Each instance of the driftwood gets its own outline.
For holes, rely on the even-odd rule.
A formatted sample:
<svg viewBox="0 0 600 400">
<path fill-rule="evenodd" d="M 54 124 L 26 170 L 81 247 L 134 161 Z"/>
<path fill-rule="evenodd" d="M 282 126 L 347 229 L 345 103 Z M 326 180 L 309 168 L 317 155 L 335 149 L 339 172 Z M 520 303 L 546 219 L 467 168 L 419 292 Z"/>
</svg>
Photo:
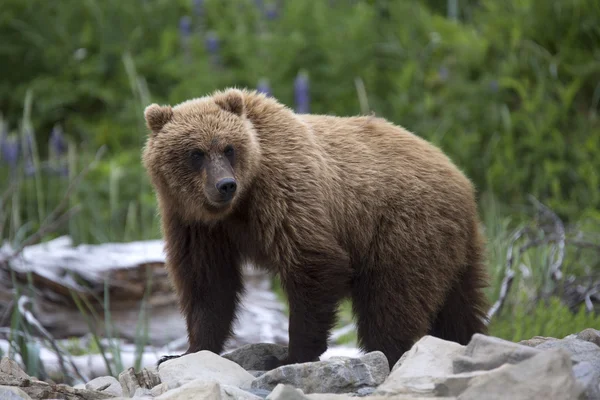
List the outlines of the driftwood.
<svg viewBox="0 0 600 400">
<path fill-rule="evenodd" d="M 130 341 L 135 340 L 140 312 L 144 306 L 148 311 L 148 343 L 155 346 L 163 346 L 174 341 L 184 347 L 186 332 L 184 321 L 178 309 L 176 296 L 171 287 L 164 264 L 163 244 L 161 240 L 73 246 L 70 237 L 60 237 L 51 241 L 23 248 L 18 257 L 9 260 L 7 269 L 0 271 L 0 316 L 8 316 L 15 297 L 11 271 L 19 284 L 25 286 L 24 293 L 32 297 L 31 312 L 43 327 L 56 339 L 89 334 L 90 329 L 74 298 L 81 299 L 80 305 L 89 303 L 99 318 L 95 319 L 97 334 L 102 336 L 108 333 Z M 287 344 L 287 320 L 283 306 L 271 291 L 270 281 L 265 273 L 246 266 L 245 270 L 246 296 L 242 302 L 235 335 L 229 346 L 240 346 L 248 343 L 265 342 Z M 111 326 L 104 326 L 105 301 L 108 301 Z M 0 258 L 13 250 L 5 244 L 0 250 Z M 35 290 L 30 294 L 27 290 L 29 280 Z M 9 318 L 0 321 L 0 326 L 8 326 Z"/>
<path fill-rule="evenodd" d="M 591 275 L 583 277 L 565 276 L 562 271 L 566 252 L 566 246 L 570 246 L 576 250 L 587 249 L 596 250 L 600 255 L 600 242 L 597 243 L 581 239 L 582 232 L 576 231 L 569 235 L 562 221 L 553 211 L 530 195 L 530 200 L 538 211 L 539 221 L 516 231 L 510 240 L 507 251 L 505 268 L 498 298 L 489 311 L 487 316 L 488 322 L 500 312 L 508 297 L 516 274 L 515 267 L 515 252 L 520 256 L 533 247 L 550 246 L 550 263 L 547 273 L 554 285 L 554 289 L 550 294 L 559 295 L 573 312 L 582 304 L 585 304 L 587 311 L 592 313 L 596 308 L 593 302 L 600 303 L 600 276 Z M 531 273 L 522 263 L 519 267 L 524 275 Z M 516 244 L 522 239 L 526 241 L 520 245 Z M 544 297 L 545 293 L 540 293 L 537 297 Z"/>
</svg>

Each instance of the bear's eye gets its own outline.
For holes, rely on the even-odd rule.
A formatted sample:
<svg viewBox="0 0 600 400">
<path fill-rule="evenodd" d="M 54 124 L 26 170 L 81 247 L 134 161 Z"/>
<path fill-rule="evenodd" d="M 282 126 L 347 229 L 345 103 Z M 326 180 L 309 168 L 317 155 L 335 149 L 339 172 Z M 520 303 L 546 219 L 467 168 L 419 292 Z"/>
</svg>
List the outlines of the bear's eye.
<svg viewBox="0 0 600 400">
<path fill-rule="evenodd" d="M 191 152 L 190 157 L 192 164 L 195 168 L 200 168 L 202 165 L 204 158 L 204 154 L 205 153 L 200 150 L 195 150 Z"/>
<path fill-rule="evenodd" d="M 230 145 L 229 145 L 225 147 L 224 151 L 224 155 L 228 157 L 232 157 L 234 154 L 234 150 L 232 146 Z"/>
</svg>

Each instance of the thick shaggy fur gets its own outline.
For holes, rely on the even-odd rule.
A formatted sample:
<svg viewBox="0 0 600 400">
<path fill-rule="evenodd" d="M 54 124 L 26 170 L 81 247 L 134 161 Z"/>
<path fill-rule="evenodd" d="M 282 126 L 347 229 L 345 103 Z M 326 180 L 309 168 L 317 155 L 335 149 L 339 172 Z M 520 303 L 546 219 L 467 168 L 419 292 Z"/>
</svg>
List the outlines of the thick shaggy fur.
<svg viewBox="0 0 600 400">
<path fill-rule="evenodd" d="M 172 107 L 152 105 L 144 111 L 150 133 L 142 159 L 157 192 L 167 253 L 167 266 L 187 322 L 190 353 L 205 349 L 219 354 L 231 331 L 243 285 L 240 265 L 247 261 L 279 275 L 289 301 L 289 357 L 272 366 L 317 360 L 327 347 L 328 334 L 334 324 L 337 306 L 347 295 L 352 299 L 360 346 L 366 351 L 381 350 L 387 357 L 391 367 L 414 342 L 427 333 L 466 345 L 474 333 L 484 333 L 487 304 L 481 289 L 488 283 L 483 262 L 483 240 L 478 230 L 478 216 L 472 184 L 439 149 L 402 128 L 374 116 L 342 117 L 296 114 L 273 99 L 247 90 L 230 89 Z M 211 171 L 189 167 L 189 152 L 200 147 L 209 159 L 216 161 L 227 144 L 236 150 L 231 166 L 238 188 L 232 200 L 224 205 L 211 200 L 207 186 Z"/>
</svg>

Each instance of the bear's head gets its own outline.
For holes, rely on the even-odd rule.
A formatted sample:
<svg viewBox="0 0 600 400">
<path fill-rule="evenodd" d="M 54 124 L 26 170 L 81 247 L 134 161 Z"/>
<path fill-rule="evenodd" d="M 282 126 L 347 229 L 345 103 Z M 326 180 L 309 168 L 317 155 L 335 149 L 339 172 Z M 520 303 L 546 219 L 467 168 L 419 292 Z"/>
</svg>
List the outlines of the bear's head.
<svg viewBox="0 0 600 400">
<path fill-rule="evenodd" d="M 260 157 L 260 151 L 256 134 L 251 123 L 246 116 L 245 93 L 237 89 L 230 89 L 210 96 L 186 101 L 174 107 L 151 104 L 144 111 L 146 123 L 150 131 L 143 153 L 143 162 L 146 169 L 163 205 L 170 207 L 184 219 L 208 222 L 218 220 L 227 216 L 243 196 L 255 176 Z"/>
</svg>

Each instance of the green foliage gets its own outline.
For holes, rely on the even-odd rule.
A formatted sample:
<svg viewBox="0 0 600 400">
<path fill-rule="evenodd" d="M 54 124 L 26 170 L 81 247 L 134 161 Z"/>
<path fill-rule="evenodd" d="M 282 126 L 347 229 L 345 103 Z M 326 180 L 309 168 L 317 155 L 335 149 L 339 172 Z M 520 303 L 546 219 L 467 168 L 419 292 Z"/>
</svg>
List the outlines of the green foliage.
<svg viewBox="0 0 600 400">
<path fill-rule="evenodd" d="M 583 304 L 575 314 L 555 296 L 547 300 L 530 306 L 525 303 L 518 305 L 510 315 L 506 315 L 491 322 L 490 333 L 495 336 L 512 341 L 528 340 L 534 336 L 542 336 L 558 338 L 563 338 L 568 335 L 579 332 L 587 328 L 600 326 L 600 314 L 587 312 Z"/>
<path fill-rule="evenodd" d="M 597 1 L 491 0 L 459 2 L 455 20 L 446 1 L 283 1 L 275 17 L 268 18 L 251 0 L 223 1 L 205 0 L 202 14 L 193 11 L 192 0 L 79 1 L 7 0 L 0 18 L 0 35 L 5 39 L 0 51 L 4 60 L 25 60 L 0 64 L 0 73 L 11 78 L 0 82 L 0 109 L 11 126 L 19 125 L 19 113 L 27 90 L 34 91 L 32 113 L 38 140 L 44 143 L 52 126 L 59 122 L 71 138 L 91 152 L 103 144 L 109 146 L 111 157 L 128 153 L 103 169 L 118 168 L 139 172 L 139 152 L 145 136 L 141 112 L 150 101 L 174 103 L 230 85 L 255 87 L 261 78 L 268 78 L 274 96 L 292 107 L 294 103 L 293 81 L 299 71 L 306 71 L 310 79 L 311 112 L 347 115 L 363 112 L 357 93 L 359 81 L 365 86 L 366 107 L 440 145 L 474 181 L 480 192 L 490 191 L 507 203 L 522 203 L 525 195 L 531 193 L 564 217 L 575 218 L 600 206 L 600 158 L 600 123 L 598 119 L 600 85 L 600 6 Z M 188 37 L 178 32 L 179 18 L 191 14 L 192 27 Z M 212 54 L 204 43 L 211 34 L 218 38 L 219 50 Z M 125 203 L 137 201 L 138 189 L 118 194 Z"/>
</svg>

